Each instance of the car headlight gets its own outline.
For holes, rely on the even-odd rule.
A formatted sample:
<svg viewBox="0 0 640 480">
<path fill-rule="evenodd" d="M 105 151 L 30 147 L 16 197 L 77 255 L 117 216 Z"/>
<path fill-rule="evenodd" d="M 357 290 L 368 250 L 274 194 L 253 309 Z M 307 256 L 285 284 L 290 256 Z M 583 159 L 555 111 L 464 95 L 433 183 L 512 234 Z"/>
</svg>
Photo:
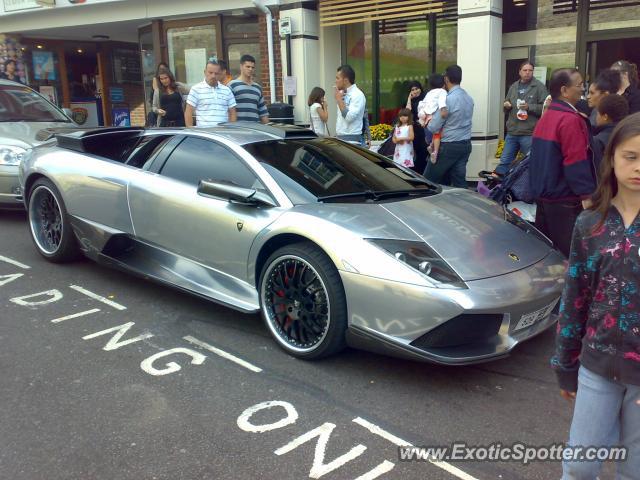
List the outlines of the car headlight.
<svg viewBox="0 0 640 480">
<path fill-rule="evenodd" d="M 366 239 L 370 242 L 393 256 L 398 260 L 406 264 L 426 277 L 433 282 L 435 286 L 465 288 L 467 288 L 463 281 L 448 264 L 429 247 L 423 242 L 414 241 L 379 239 Z"/>
<path fill-rule="evenodd" d="M 23 159 L 27 151 L 23 148 L 15 146 L 10 146 L 2 145 L 0 148 L 0 165 L 19 165 Z"/>
</svg>

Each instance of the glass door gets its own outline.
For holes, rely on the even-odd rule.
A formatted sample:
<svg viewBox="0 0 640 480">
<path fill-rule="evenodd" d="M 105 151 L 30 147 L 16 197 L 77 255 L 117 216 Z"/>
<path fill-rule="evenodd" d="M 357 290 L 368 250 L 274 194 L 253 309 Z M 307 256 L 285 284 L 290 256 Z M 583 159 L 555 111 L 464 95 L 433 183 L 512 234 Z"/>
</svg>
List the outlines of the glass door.
<svg viewBox="0 0 640 480">
<path fill-rule="evenodd" d="M 153 41 L 151 28 L 150 26 L 139 30 L 139 40 L 141 55 L 141 60 L 143 80 L 143 85 L 145 97 L 145 104 L 146 112 L 150 112 L 153 93 L 152 88 L 152 81 L 156 70 Z"/>
<path fill-rule="evenodd" d="M 262 71 L 261 67 L 262 59 L 262 51 L 259 36 L 260 29 L 259 25 L 259 21 L 257 17 L 247 17 L 225 16 L 222 20 L 223 24 L 224 38 L 224 59 L 228 63 L 230 75 L 234 78 L 238 77 L 240 73 L 240 58 L 246 54 L 250 55 L 256 59 L 254 81 L 262 85 L 266 81 L 262 77 Z"/>
</svg>

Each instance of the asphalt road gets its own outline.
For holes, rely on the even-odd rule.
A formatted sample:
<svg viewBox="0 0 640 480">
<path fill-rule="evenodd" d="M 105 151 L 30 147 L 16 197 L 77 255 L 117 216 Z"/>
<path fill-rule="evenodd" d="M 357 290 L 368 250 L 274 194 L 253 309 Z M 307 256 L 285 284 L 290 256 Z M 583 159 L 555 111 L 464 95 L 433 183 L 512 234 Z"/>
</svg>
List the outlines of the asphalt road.
<svg viewBox="0 0 640 480">
<path fill-rule="evenodd" d="M 98 479 L 411 479 L 559 479 L 559 463 L 452 461 L 444 464 L 400 461 L 397 442 L 419 446 L 447 446 L 454 442 L 478 445 L 525 443 L 536 447 L 566 441 L 572 407 L 560 397 L 548 361 L 553 348 L 553 332 L 548 331 L 518 348 L 509 358 L 492 363 L 456 368 L 410 362 L 352 350 L 324 361 L 308 362 L 293 359 L 280 350 L 270 338 L 258 315 L 246 315 L 128 274 L 101 267 L 85 260 L 66 265 L 52 265 L 39 256 L 31 242 L 24 213 L 0 213 L 0 478 L 13 480 Z"/>
</svg>

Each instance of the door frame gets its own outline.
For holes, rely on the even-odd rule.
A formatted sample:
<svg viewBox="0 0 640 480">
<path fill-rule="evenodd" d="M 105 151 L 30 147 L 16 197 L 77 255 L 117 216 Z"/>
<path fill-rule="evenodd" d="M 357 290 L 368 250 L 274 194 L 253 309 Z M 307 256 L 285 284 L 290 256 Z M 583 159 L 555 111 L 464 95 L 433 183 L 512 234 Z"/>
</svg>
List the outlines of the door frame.
<svg viewBox="0 0 640 480">
<path fill-rule="evenodd" d="M 261 44 L 259 31 L 255 33 L 230 33 L 226 31 L 228 25 L 236 24 L 259 23 L 259 16 L 245 16 L 241 17 L 233 16 L 222 16 L 221 21 L 222 43 L 222 49 L 219 58 L 224 59 L 231 70 L 232 66 L 228 54 L 228 48 L 230 45 L 241 44 Z M 260 79 L 257 80 L 260 84 Z"/>
<path fill-rule="evenodd" d="M 215 27 L 216 35 L 216 50 L 218 53 L 218 58 L 220 58 L 220 54 L 223 50 L 223 34 L 221 18 L 218 14 L 214 16 L 191 18 L 187 19 L 162 21 L 160 28 L 161 34 L 161 59 L 168 64 L 170 64 L 168 54 L 168 46 L 167 33 L 169 29 L 176 28 L 208 25 L 212 25 Z"/>
<path fill-rule="evenodd" d="M 640 27 L 634 27 L 604 30 L 599 30 L 589 31 L 589 16 L 590 0 L 583 0 L 578 3 L 577 33 L 576 44 L 576 66 L 581 72 L 588 73 L 589 66 L 587 63 L 587 56 L 588 44 L 593 42 L 605 40 L 620 40 L 628 38 L 637 38 L 639 35 Z"/>
</svg>

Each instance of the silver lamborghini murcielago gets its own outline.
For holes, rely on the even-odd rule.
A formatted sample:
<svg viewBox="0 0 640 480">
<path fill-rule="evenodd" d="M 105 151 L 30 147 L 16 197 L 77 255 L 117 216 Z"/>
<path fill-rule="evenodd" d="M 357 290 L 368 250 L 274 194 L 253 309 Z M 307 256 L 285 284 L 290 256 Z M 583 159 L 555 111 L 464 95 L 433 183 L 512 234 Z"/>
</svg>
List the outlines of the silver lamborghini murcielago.
<svg viewBox="0 0 640 480">
<path fill-rule="evenodd" d="M 445 189 L 371 151 L 331 138 L 321 138 L 300 127 L 238 123 L 206 129 L 109 128 L 60 134 L 30 152 L 20 166 L 20 179 L 33 240 L 39 253 L 52 262 L 64 262 L 79 254 L 172 285 L 244 312 L 260 312 L 277 343 L 290 354 L 302 358 L 318 358 L 338 352 L 347 345 L 407 358 L 449 364 L 482 362 L 507 355 L 519 342 L 529 339 L 553 324 L 563 280 L 564 258 L 536 229 L 499 205 L 466 189 Z"/>
</svg>

